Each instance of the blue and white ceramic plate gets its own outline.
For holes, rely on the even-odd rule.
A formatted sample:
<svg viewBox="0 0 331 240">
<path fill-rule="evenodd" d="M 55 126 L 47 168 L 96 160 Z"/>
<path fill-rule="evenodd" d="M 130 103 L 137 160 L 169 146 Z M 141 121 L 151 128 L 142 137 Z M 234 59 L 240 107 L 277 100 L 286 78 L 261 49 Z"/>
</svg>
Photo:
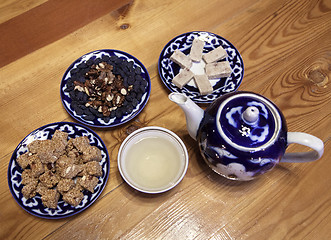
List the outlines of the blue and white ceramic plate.
<svg viewBox="0 0 331 240">
<path fill-rule="evenodd" d="M 86 54 L 82 56 L 73 62 L 66 71 L 62 79 L 60 89 L 61 99 L 64 106 L 67 112 L 75 119 L 80 122 L 89 126 L 94 127 L 104 128 L 117 126 L 125 123 L 131 120 L 139 114 L 143 109 L 147 103 L 150 95 L 151 83 L 149 75 L 146 68 L 144 66 L 138 59 L 131 55 L 125 52 L 119 50 L 107 49 L 97 50 Z M 126 113 L 110 117 L 97 116 L 94 120 L 88 119 L 87 115 L 83 113 L 73 106 L 72 101 L 70 94 L 70 90 L 67 83 L 68 83 L 69 79 L 73 78 L 73 75 L 85 68 L 87 68 L 91 65 L 88 63 L 92 61 L 100 60 L 111 63 L 110 59 L 114 57 L 121 59 L 131 63 L 137 75 L 140 75 L 141 78 L 145 80 L 145 90 L 141 94 L 138 99 L 138 103 L 134 105 L 132 110 L 130 113 Z"/>
<path fill-rule="evenodd" d="M 38 217 L 50 219 L 57 219 L 71 216 L 83 211 L 94 203 L 105 187 L 108 179 L 110 163 L 108 152 L 105 145 L 99 136 L 93 131 L 83 125 L 71 122 L 59 122 L 53 123 L 41 127 L 28 134 L 20 143 L 16 148 L 10 160 L 8 170 L 8 180 L 9 188 L 14 198 L 21 207 L 29 213 Z M 28 151 L 27 145 L 33 141 L 38 139 L 40 140 L 51 139 L 55 131 L 56 130 L 67 132 L 69 138 L 74 138 L 82 136 L 86 136 L 89 138 L 91 146 L 96 146 L 101 150 L 102 156 L 102 160 L 100 163 L 102 167 L 102 176 L 100 177 L 94 193 L 88 191 L 84 192 L 84 197 L 82 201 L 78 206 L 74 207 L 64 202 L 61 196 L 56 209 L 46 208 L 42 203 L 41 198 L 38 194 L 34 197 L 30 199 L 24 198 L 21 192 L 23 186 L 21 183 L 21 175 L 23 170 L 16 161 L 18 157 Z"/>
<path fill-rule="evenodd" d="M 243 61 L 239 52 L 229 41 L 213 33 L 201 31 L 195 31 L 182 34 L 174 38 L 169 42 L 166 45 L 161 52 L 158 63 L 158 70 L 161 79 L 167 88 L 172 92 L 176 92 L 183 93 L 197 103 L 211 103 L 218 97 L 227 93 L 237 90 L 242 81 L 244 73 L 244 68 Z M 175 50 L 178 49 L 187 55 L 189 55 L 192 43 L 195 38 L 198 38 L 205 41 L 205 44 L 203 54 L 208 52 L 220 46 L 220 45 L 227 51 L 228 55 L 226 59 L 230 64 L 232 71 L 231 76 L 224 78 L 210 79 L 213 88 L 213 92 L 207 95 L 201 95 L 193 80 L 192 80 L 181 89 L 177 87 L 172 83 L 172 79 L 179 73 L 180 69 L 179 65 L 171 61 L 170 57 Z M 201 63 L 193 63 L 191 70 L 196 74 L 204 74 L 204 64 L 202 59 Z"/>
</svg>

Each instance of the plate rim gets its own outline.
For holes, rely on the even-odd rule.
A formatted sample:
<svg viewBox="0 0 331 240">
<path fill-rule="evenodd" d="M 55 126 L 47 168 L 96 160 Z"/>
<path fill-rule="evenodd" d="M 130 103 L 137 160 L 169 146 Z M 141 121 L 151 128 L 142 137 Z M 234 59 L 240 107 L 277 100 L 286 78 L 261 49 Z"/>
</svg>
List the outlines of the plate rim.
<svg viewBox="0 0 331 240">
<path fill-rule="evenodd" d="M 110 173 L 110 159 L 107 147 L 99 135 L 95 133 L 92 129 L 79 123 L 63 121 L 55 122 L 44 125 L 35 129 L 25 136 L 19 143 L 14 150 L 8 163 L 7 174 L 7 181 L 10 192 L 12 196 L 18 205 L 24 210 L 28 213 L 34 216 L 45 219 L 61 219 L 73 216 L 80 213 L 88 208 L 99 198 L 101 194 L 104 190 L 108 182 L 109 177 Z M 106 155 L 107 171 L 104 179 L 104 183 L 96 197 L 85 206 L 71 213 L 64 215 L 57 216 L 55 215 L 50 216 L 48 215 L 38 215 L 38 214 L 28 210 L 25 206 L 21 204 L 21 203 L 14 193 L 11 184 L 12 182 L 10 178 L 11 175 L 10 170 L 13 161 L 15 163 L 17 158 L 14 158 L 14 154 L 15 155 L 25 139 L 33 133 L 44 128 L 54 125 L 64 125 L 67 124 L 81 127 L 91 133 L 100 141 L 104 148 L 104 151 Z M 17 165 L 17 163 L 14 164 Z"/>
<path fill-rule="evenodd" d="M 91 127 L 100 128 L 110 128 L 119 126 L 128 122 L 132 120 L 141 113 L 142 110 L 144 109 L 148 102 L 150 97 L 151 91 L 151 81 L 149 73 L 147 69 L 141 61 L 134 56 L 124 51 L 115 49 L 107 49 L 103 48 L 105 49 L 99 49 L 91 51 L 82 55 L 73 61 L 65 71 L 61 79 L 60 86 L 60 92 L 61 102 L 67 112 L 72 118 L 81 123 Z M 104 125 L 100 124 L 96 125 L 97 124 L 92 124 L 82 119 L 78 118 L 74 115 L 70 109 L 68 109 L 64 102 L 63 97 L 64 93 L 62 90 L 65 84 L 64 83 L 65 78 L 67 74 L 71 71 L 74 65 L 85 56 L 91 54 L 96 53 L 100 53 L 104 52 L 108 53 L 109 52 L 114 53 L 116 52 L 127 56 L 134 60 L 145 71 L 147 79 L 146 80 L 148 83 L 147 87 L 145 92 L 147 93 L 146 98 L 145 100 L 140 102 L 142 104 L 136 113 L 135 113 L 131 116 L 123 121 L 121 121 L 115 124 Z"/>
<path fill-rule="evenodd" d="M 215 33 L 209 31 L 205 31 L 198 30 L 194 31 L 191 31 L 180 34 L 174 37 L 167 42 L 162 49 L 159 55 L 158 64 L 158 73 L 161 80 L 166 88 L 171 92 L 176 92 L 184 94 L 186 94 L 179 91 L 177 89 L 173 89 L 170 87 L 165 83 L 161 73 L 161 66 L 160 61 L 162 57 L 162 53 L 164 53 L 166 47 L 172 42 L 178 38 L 179 38 L 186 35 L 194 33 L 207 33 L 210 35 L 214 35 L 220 38 L 228 43 L 233 48 L 234 48 L 239 57 L 240 61 L 242 65 L 242 71 L 241 78 L 238 85 L 233 91 L 229 92 L 229 93 L 237 91 L 241 84 L 243 80 L 244 74 L 244 62 L 242 57 L 239 51 L 238 50 L 230 41 L 223 37 Z M 201 104 L 208 104 L 213 102 L 213 100 L 208 100 L 204 101 L 193 99 L 189 96 L 187 96 L 191 99 L 196 103 Z M 225 93 L 218 96 L 219 97 L 225 94 L 227 93 Z M 208 95 L 203 95 L 206 96 Z"/>
</svg>

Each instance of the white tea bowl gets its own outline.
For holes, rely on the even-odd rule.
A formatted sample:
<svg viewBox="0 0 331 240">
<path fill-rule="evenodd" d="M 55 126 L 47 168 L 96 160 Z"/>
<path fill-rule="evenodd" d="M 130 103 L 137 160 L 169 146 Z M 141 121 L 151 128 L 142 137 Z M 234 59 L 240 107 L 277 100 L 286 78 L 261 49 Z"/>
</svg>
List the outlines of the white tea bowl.
<svg viewBox="0 0 331 240">
<path fill-rule="evenodd" d="M 161 193 L 169 190 L 175 187 L 183 178 L 187 170 L 188 164 L 188 155 L 187 150 L 182 140 L 173 132 L 165 128 L 155 126 L 151 126 L 138 129 L 129 135 L 123 142 L 120 147 L 118 155 L 118 167 L 121 175 L 126 182 L 132 187 L 140 192 L 149 193 Z"/>
</svg>

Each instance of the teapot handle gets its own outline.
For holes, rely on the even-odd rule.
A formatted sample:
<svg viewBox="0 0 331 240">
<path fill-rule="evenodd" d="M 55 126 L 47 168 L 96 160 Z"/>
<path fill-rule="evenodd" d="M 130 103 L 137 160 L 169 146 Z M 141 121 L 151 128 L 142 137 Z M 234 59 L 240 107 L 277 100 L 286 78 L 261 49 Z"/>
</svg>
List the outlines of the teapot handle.
<svg viewBox="0 0 331 240">
<path fill-rule="evenodd" d="M 312 135 L 306 133 L 298 132 L 288 132 L 287 135 L 287 141 L 288 145 L 294 143 L 300 144 L 309 147 L 315 151 L 304 152 L 286 153 L 285 153 L 283 157 L 280 161 L 281 162 L 308 162 L 317 160 L 323 155 L 324 149 L 324 145 L 322 140 Z"/>
</svg>

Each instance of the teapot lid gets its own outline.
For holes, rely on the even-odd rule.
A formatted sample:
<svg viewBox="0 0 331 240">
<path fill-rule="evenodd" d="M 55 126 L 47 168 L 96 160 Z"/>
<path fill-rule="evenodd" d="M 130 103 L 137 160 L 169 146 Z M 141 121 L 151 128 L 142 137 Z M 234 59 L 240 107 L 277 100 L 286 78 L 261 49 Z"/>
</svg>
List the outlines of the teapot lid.
<svg viewBox="0 0 331 240">
<path fill-rule="evenodd" d="M 265 148 L 269 145 L 274 143 L 278 137 L 282 123 L 280 115 L 274 104 L 267 99 L 257 94 L 247 92 L 243 92 L 231 96 L 224 100 L 220 106 L 217 113 L 217 127 L 220 134 L 227 142 L 238 150 L 247 151 L 257 151 Z"/>
</svg>

